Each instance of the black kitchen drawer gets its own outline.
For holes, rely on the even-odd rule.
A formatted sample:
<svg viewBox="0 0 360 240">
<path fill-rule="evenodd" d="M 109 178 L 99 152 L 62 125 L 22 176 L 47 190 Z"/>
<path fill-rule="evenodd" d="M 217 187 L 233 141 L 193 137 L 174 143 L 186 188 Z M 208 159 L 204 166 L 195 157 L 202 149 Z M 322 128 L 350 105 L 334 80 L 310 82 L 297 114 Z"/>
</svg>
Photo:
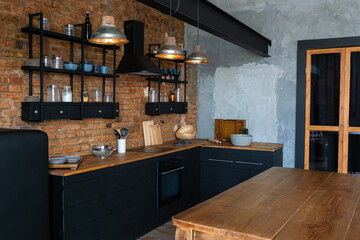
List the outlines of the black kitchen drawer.
<svg viewBox="0 0 360 240">
<path fill-rule="evenodd" d="M 134 187 L 138 185 L 144 184 L 149 181 L 156 182 L 156 168 L 155 164 L 152 164 L 137 168 L 129 169 L 112 174 L 99 177 L 71 184 L 64 186 L 64 205 L 65 209 L 94 199 L 100 198 L 113 193 L 129 188 Z"/>
<path fill-rule="evenodd" d="M 48 104 L 44 104 L 44 119 L 80 119 L 81 115 L 80 110 L 80 105 L 76 103 L 46 103 Z"/>
<path fill-rule="evenodd" d="M 112 103 L 86 103 L 88 104 L 84 104 L 84 118 L 111 118 L 113 117 L 113 113 L 115 110 L 115 116 L 118 117 L 119 115 L 119 106 L 118 102 L 115 106 L 115 109 Z"/>
<path fill-rule="evenodd" d="M 68 103 L 58 102 L 43 102 L 43 120 L 60 119 L 72 119 L 77 120 L 81 119 L 81 103 L 75 102 Z M 115 108 L 113 103 L 84 103 L 83 106 L 83 118 L 113 118 L 119 116 L 119 104 L 115 102 Z M 41 107 L 40 102 L 22 102 L 22 120 L 29 121 L 41 121 Z"/>
<path fill-rule="evenodd" d="M 148 115 L 152 115 L 169 114 L 173 113 L 178 114 L 183 114 L 187 112 L 187 103 L 181 102 L 161 102 L 159 103 L 146 103 L 145 109 L 145 113 Z"/>
</svg>

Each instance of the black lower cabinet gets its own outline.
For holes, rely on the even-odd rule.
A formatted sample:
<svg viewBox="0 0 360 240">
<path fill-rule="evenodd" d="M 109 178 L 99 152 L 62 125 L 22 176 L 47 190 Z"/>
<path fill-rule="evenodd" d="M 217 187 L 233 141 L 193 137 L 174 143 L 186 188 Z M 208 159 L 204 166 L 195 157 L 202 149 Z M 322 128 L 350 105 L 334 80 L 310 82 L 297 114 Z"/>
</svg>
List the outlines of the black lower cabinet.
<svg viewBox="0 0 360 240">
<path fill-rule="evenodd" d="M 282 166 L 282 148 L 273 152 L 267 151 L 238 150 L 218 148 L 205 148 L 201 148 L 201 175 L 200 180 L 201 184 L 200 191 L 200 200 L 204 201 L 256 175 L 274 166 Z"/>
<path fill-rule="evenodd" d="M 148 217 L 156 215 L 156 162 L 152 159 L 145 160 L 81 174 L 63 177 L 51 176 L 51 220 L 52 230 L 51 228 L 52 239 L 72 239 L 76 240 L 105 239 L 119 239 L 119 233 L 122 239 L 133 239 L 134 234 L 140 235 L 149 231 L 158 225 L 152 221 L 145 226 L 140 226 L 139 223 Z M 133 231 L 126 231 L 131 228 Z"/>
<path fill-rule="evenodd" d="M 85 240 L 100 239 L 117 240 L 136 239 L 157 227 L 170 220 L 172 216 L 232 187 L 273 166 L 282 166 L 282 149 L 274 152 L 237 150 L 199 147 L 135 162 L 66 177 L 56 176 L 50 176 L 51 235 L 53 240 Z"/>
<path fill-rule="evenodd" d="M 200 149 L 196 148 L 167 155 L 103 169 L 66 177 L 54 176 L 50 177 L 51 189 L 51 234 L 53 240 L 61 239 L 72 240 L 111 239 L 135 239 L 170 220 L 172 216 L 194 205 L 199 202 L 200 178 Z M 171 159 L 180 159 L 184 167 L 181 171 L 181 198 L 158 208 L 158 175 L 157 162 Z"/>
</svg>

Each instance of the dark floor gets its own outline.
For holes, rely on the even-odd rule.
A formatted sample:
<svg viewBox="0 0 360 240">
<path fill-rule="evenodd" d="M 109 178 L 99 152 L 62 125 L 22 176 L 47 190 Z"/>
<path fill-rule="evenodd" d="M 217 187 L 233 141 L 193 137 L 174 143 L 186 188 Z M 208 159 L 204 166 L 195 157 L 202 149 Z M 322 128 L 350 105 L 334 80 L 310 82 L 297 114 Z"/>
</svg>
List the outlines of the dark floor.
<svg viewBox="0 0 360 240">
<path fill-rule="evenodd" d="M 176 226 L 175 228 L 172 224 L 171 226 L 171 220 L 163 225 L 146 234 L 139 238 L 137 239 L 140 240 L 174 240 L 175 238 L 175 234 Z"/>
</svg>

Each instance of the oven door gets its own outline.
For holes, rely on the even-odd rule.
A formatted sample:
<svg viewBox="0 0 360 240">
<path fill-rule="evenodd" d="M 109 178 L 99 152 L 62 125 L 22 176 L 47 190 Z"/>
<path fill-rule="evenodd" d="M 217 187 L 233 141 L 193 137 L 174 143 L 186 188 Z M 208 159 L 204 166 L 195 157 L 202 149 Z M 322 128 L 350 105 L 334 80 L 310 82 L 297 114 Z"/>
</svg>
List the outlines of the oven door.
<svg viewBox="0 0 360 240">
<path fill-rule="evenodd" d="M 157 208 L 163 207 L 181 198 L 182 194 L 182 172 L 183 168 L 181 159 L 176 159 L 176 161 L 171 161 L 167 160 L 166 162 L 158 162 L 157 195 Z"/>
</svg>

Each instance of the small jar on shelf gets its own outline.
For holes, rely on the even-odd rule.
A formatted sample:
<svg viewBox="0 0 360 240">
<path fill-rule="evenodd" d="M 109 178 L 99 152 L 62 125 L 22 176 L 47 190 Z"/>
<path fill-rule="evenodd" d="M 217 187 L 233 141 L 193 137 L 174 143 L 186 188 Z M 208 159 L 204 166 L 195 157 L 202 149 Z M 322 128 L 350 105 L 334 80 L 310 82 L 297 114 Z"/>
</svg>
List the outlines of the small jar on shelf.
<svg viewBox="0 0 360 240">
<path fill-rule="evenodd" d="M 62 93 L 62 102 L 72 102 L 72 93 L 71 86 L 64 86 Z"/>
<path fill-rule="evenodd" d="M 169 95 L 169 102 L 175 102 L 176 101 L 176 97 L 175 93 L 171 91 L 171 93 Z"/>
</svg>

